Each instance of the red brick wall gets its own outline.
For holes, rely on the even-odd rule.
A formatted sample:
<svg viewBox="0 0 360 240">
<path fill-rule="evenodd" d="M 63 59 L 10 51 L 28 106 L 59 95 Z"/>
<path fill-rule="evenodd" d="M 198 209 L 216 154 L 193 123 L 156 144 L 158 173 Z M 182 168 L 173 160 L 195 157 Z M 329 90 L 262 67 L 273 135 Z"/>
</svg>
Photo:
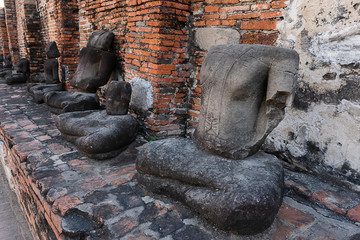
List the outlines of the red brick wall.
<svg viewBox="0 0 360 240">
<path fill-rule="evenodd" d="M 12 58 L 13 65 L 20 59 L 19 52 L 17 34 L 17 26 L 16 11 L 15 0 L 4 0 L 5 11 L 6 25 L 8 38 L 9 50 L 11 54 Z"/>
<path fill-rule="evenodd" d="M 3 8 L 1 9 L 0 10 L 0 35 L 1 39 L 0 50 L 4 57 L 9 54 L 9 49 L 8 40 L 6 24 L 5 13 L 5 9 Z"/>
<path fill-rule="evenodd" d="M 52 41 L 56 41 L 61 55 L 59 59 L 59 65 L 65 65 L 67 72 L 67 80 L 70 80 L 77 67 L 79 51 L 79 39 L 78 4 L 78 0 L 67 0 L 63 1 L 51 0 L 38 0 L 38 6 L 41 28 L 41 37 L 44 50 L 46 45 L 46 44 Z M 43 58 L 46 58 L 44 51 L 43 52 Z"/>
<path fill-rule="evenodd" d="M 48 42 L 59 40 L 58 39 L 59 33 L 58 29 L 57 16 L 56 0 L 38 0 L 38 8 L 39 14 L 41 21 L 40 20 L 41 28 L 41 35 L 44 47 Z"/>
<path fill-rule="evenodd" d="M 40 27 L 40 20 L 36 8 L 36 0 L 16 0 L 16 11 L 17 25 L 18 43 L 20 58 L 27 58 L 30 62 L 30 68 L 31 72 L 38 71 L 42 71 L 43 65 L 43 59 L 42 54 L 43 50 L 41 42 Z"/>
<path fill-rule="evenodd" d="M 256 44 L 275 45 L 278 34 L 277 23 L 282 20 L 282 14 L 281 10 L 286 6 L 285 1 L 280 1 L 266 0 L 264 1 L 254 0 L 192 0 L 191 10 L 193 15 L 193 28 L 216 27 L 236 29 L 240 34 L 240 44 Z M 201 101 L 201 86 L 199 83 L 201 65 L 204 59 L 206 52 L 194 46 L 193 50 L 191 54 L 192 72 L 189 84 L 190 95 L 189 100 L 189 109 L 187 127 L 187 132 L 191 134 L 197 125 Z"/>
<path fill-rule="evenodd" d="M 128 22 L 129 32 L 127 36 L 128 43 L 127 44 L 125 58 L 125 79 L 128 80 L 136 76 L 146 79 L 152 83 L 154 94 L 154 101 L 152 113 L 145 121 L 145 125 L 152 135 L 160 137 L 175 135 L 181 135 L 185 133 L 185 123 L 187 111 L 187 88 L 186 83 L 190 76 L 188 61 L 189 57 L 187 50 L 188 46 L 189 31 L 187 18 L 190 14 L 190 1 L 186 0 L 178 1 L 174 2 L 170 1 L 139 1 L 133 0 L 128 3 Z"/>
<path fill-rule="evenodd" d="M 275 45 L 278 34 L 276 25 L 282 18 L 281 10 L 285 7 L 285 1 L 273 0 L 258 1 L 254 0 L 181 0 L 177 1 L 155 0 L 114 0 L 110 1 L 100 0 L 68 0 L 64 1 L 48 0 L 38 0 L 41 40 L 43 49 L 49 41 L 56 41 L 61 52 L 60 63 L 66 65 L 68 72 L 68 81 L 76 69 L 80 48 L 86 46 L 87 41 L 92 32 L 102 29 L 114 32 L 115 38 L 113 50 L 118 55 L 118 62 L 122 69 L 124 78 L 127 82 L 136 77 L 140 77 L 150 82 L 153 87 L 154 104 L 144 123 L 149 134 L 159 137 L 190 134 L 197 124 L 200 107 L 201 87 L 199 83 L 199 71 L 206 52 L 198 47 L 194 36 L 195 30 L 199 28 L 219 28 L 236 30 L 240 35 L 239 43 Z M 19 39 L 22 55 L 25 43 Z M 6 0 L 7 6 L 11 6 L 11 0 Z M 23 11 L 19 5 L 18 15 Z M 25 0 L 16 0 L 20 4 Z"/>
<path fill-rule="evenodd" d="M 17 32 L 17 37 L 18 35 L 17 42 L 18 48 L 19 50 L 20 58 L 25 58 L 27 57 L 25 45 L 25 40 L 26 42 L 25 35 L 26 33 L 24 29 L 25 29 L 25 22 L 26 20 L 25 15 L 24 4 L 24 0 L 15 0 L 16 12 L 16 16 L 17 24 L 16 22 Z"/>
<path fill-rule="evenodd" d="M 167 1 L 133 1 L 125 3 L 117 1 L 120 7 L 110 10 L 116 0 L 110 3 L 93 1 L 90 8 L 85 8 L 86 4 L 82 4 L 81 8 L 87 15 L 83 22 L 87 32 L 84 36 L 89 36 L 89 30 L 90 26 L 95 30 L 101 27 L 105 29 L 116 29 L 117 38 L 115 44 L 117 52 L 121 57 L 125 74 L 125 80 L 129 81 L 136 75 L 151 82 L 154 90 L 154 107 L 151 115 L 145 119 L 145 125 L 151 135 L 160 136 L 182 135 L 186 131 L 191 132 L 197 125 L 200 108 L 201 87 L 199 83 L 199 71 L 206 52 L 197 48 L 190 30 L 203 27 L 219 27 L 236 29 L 241 35 L 241 43 L 248 44 L 260 44 L 275 45 L 278 33 L 276 26 L 277 22 L 282 20 L 281 8 L 285 7 L 284 1 L 251 1 L 237 0 L 179 1 L 175 2 Z M 117 16 L 119 27 L 115 26 L 116 20 L 111 16 Z"/>
<path fill-rule="evenodd" d="M 118 56 L 118 60 L 122 66 L 125 80 L 129 81 L 135 77 L 140 77 L 151 82 L 154 90 L 154 106 L 150 116 L 145 119 L 145 124 L 150 134 L 160 137 L 172 135 L 180 135 L 185 133 L 185 123 L 187 110 L 186 106 L 187 80 L 190 76 L 188 62 L 189 57 L 187 53 L 189 30 L 187 26 L 190 6 L 190 0 L 172 1 L 137 0 L 129 1 L 116 0 L 112 1 L 94 1 L 80 0 L 80 35 L 81 47 L 85 46 L 88 38 L 92 32 L 100 29 L 113 31 L 115 35 L 114 51 Z"/>
<path fill-rule="evenodd" d="M 67 73 L 67 80 L 71 79 L 76 70 L 80 52 L 79 45 L 79 17 L 78 0 L 64 0 L 57 2 L 57 7 L 58 13 L 57 20 L 60 27 L 59 32 L 59 38 L 57 42 L 59 50 L 61 54 L 59 61 L 60 64 L 65 65 Z"/>
</svg>

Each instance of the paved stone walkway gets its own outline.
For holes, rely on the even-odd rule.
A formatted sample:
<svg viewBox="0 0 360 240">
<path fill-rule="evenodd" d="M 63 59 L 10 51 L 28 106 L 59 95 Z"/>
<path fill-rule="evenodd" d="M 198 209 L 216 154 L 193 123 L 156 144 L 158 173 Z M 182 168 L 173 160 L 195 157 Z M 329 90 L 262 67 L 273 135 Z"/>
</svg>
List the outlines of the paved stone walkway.
<svg viewBox="0 0 360 240">
<path fill-rule="evenodd" d="M 37 226 L 37 231 L 41 239 L 78 239 L 97 240 L 101 239 L 150 240 L 279 240 L 287 239 L 292 240 L 360 240 L 360 194 L 335 184 L 304 173 L 285 170 L 285 182 L 286 188 L 284 201 L 279 213 L 272 226 L 262 234 L 251 236 L 240 236 L 235 233 L 221 231 L 179 203 L 161 196 L 155 196 L 143 189 L 137 184 L 135 163 L 137 148 L 142 142 L 141 138 L 115 159 L 104 161 L 91 160 L 79 153 L 74 146 L 63 140 L 54 124 L 53 117 L 49 113 L 46 105 L 37 105 L 31 102 L 26 92 L 26 86 L 8 86 L 0 83 L 0 136 L 8 145 L 14 157 L 12 167 L 17 169 L 19 182 L 24 184 L 27 198 L 21 200 L 28 210 L 27 215 L 37 220 L 31 222 Z"/>
<path fill-rule="evenodd" d="M 28 226 L 18 202 L 15 193 L 11 191 L 11 190 L 7 181 L 3 167 L 0 161 L 0 240 L 29 240 L 33 239 Z"/>
</svg>

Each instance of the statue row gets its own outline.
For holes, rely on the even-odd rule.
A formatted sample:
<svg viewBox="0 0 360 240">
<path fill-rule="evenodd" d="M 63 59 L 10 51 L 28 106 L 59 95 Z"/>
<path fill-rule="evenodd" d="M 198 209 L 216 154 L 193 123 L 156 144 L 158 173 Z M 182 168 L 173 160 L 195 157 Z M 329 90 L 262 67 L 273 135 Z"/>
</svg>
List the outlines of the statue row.
<svg viewBox="0 0 360 240">
<path fill-rule="evenodd" d="M 136 162 L 139 184 L 154 193 L 168 196 L 182 202 L 223 230 L 235 231 L 241 234 L 255 234 L 263 231 L 271 225 L 282 203 L 283 191 L 283 169 L 277 157 L 259 151 L 265 139 L 284 117 L 285 108 L 291 99 L 292 89 L 298 72 L 299 56 L 294 50 L 261 45 L 214 45 L 209 51 L 201 68 L 200 81 L 202 89 L 201 106 L 199 122 L 193 139 L 177 138 L 166 139 L 147 143 L 140 148 Z M 45 83 L 29 85 L 29 92 L 36 103 L 46 102 L 52 113 L 59 114 L 54 121 L 64 138 L 73 144 L 88 157 L 102 160 L 116 157 L 136 138 L 139 124 L 135 118 L 128 114 L 128 110 L 132 89 L 128 82 L 112 80 L 108 85 L 106 93 L 106 108 L 101 109 L 96 91 L 108 82 L 116 64 L 116 57 L 110 50 L 114 36 L 111 32 L 101 31 L 92 34 L 86 47 L 81 50 L 78 66 L 70 85 L 82 91 L 64 91 L 63 84 L 59 82 L 57 59 L 60 55 L 55 42 L 49 43 L 46 49 L 47 59 L 45 63 Z"/>
</svg>

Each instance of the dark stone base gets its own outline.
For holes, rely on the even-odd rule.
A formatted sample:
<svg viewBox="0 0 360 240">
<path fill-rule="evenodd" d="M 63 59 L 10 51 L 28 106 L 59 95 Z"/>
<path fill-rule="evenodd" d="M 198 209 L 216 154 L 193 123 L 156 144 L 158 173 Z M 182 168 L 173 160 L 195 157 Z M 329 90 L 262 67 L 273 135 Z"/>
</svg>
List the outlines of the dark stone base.
<svg viewBox="0 0 360 240">
<path fill-rule="evenodd" d="M 21 84 L 25 83 L 27 82 L 27 78 L 26 74 L 21 73 L 17 73 L 15 74 L 10 75 L 12 76 L 7 76 L 6 78 L 6 82 L 8 85 Z"/>
<path fill-rule="evenodd" d="M 188 139 L 175 138 L 147 143 L 141 147 L 137 159 L 137 169 L 140 174 L 138 179 L 139 183 L 152 192 L 165 195 L 180 201 L 187 205 L 192 209 L 224 230 L 229 231 L 235 231 L 241 234 L 255 234 L 263 231 L 271 225 L 281 205 L 284 185 L 283 180 L 283 168 L 275 156 L 260 152 L 243 160 L 237 161 L 223 158 L 202 150 L 194 140 Z"/>
<path fill-rule="evenodd" d="M 101 111 L 89 111 L 65 113 L 56 117 L 55 124 L 65 139 L 77 146 L 80 151 L 90 158 L 99 159 L 106 159 L 113 158 L 120 154 L 136 137 L 138 129 L 138 123 L 136 119 L 129 115 L 107 115 L 105 110 Z"/>
<path fill-rule="evenodd" d="M 45 83 L 45 80 L 44 73 L 31 73 L 29 78 L 29 82 L 32 83 Z"/>
<path fill-rule="evenodd" d="M 59 114 L 67 112 L 82 111 L 100 109 L 99 99 L 96 94 L 89 93 L 75 92 L 57 91 L 55 92 L 50 92 L 45 94 L 44 99 L 45 103 L 50 107 L 50 111 L 55 114 Z"/>
<path fill-rule="evenodd" d="M 7 76 L 11 75 L 12 74 L 12 70 L 10 69 L 1 69 L 0 72 L 0 77 L 5 78 Z"/>
<path fill-rule="evenodd" d="M 44 95 L 49 92 L 56 91 L 63 91 L 63 86 L 61 83 L 55 84 L 49 84 L 42 83 L 38 84 L 28 84 L 28 91 L 30 94 L 34 102 L 40 104 L 40 103 L 44 103 Z"/>
</svg>

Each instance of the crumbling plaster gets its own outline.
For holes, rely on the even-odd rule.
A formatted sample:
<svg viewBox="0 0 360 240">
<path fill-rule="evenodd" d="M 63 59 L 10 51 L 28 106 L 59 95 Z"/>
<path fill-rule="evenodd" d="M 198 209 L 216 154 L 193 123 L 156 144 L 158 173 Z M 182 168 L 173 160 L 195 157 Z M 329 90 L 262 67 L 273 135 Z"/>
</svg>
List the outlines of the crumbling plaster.
<svg viewBox="0 0 360 240">
<path fill-rule="evenodd" d="M 325 172 L 341 176 L 360 185 L 359 177 L 360 171 L 360 79 L 359 75 L 360 71 L 360 2 L 353 0 L 290 0 L 287 7 L 284 11 L 284 20 L 277 25 L 280 31 L 277 46 L 295 49 L 300 54 L 300 65 L 299 74 L 293 105 L 287 109 L 285 118 L 268 138 L 266 146 L 267 150 L 274 152 L 283 152 L 286 157 L 292 161 L 318 172 Z"/>
</svg>

